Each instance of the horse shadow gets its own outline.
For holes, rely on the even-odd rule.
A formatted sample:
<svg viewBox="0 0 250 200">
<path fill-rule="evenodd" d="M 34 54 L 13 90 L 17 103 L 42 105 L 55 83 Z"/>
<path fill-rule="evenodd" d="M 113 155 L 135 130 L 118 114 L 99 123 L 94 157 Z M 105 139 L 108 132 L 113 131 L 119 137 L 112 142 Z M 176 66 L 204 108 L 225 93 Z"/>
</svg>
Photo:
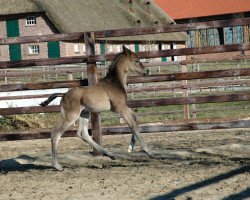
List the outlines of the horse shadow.
<svg viewBox="0 0 250 200">
<path fill-rule="evenodd" d="M 151 200 L 172 200 L 178 197 L 179 196 L 192 191 L 195 190 L 215 184 L 223 180 L 228 179 L 234 176 L 245 173 L 250 172 L 250 165 L 247 165 L 231 171 L 226 173 L 221 174 L 205 180 L 177 189 L 174 190 L 166 194 L 157 196 L 150 199 Z M 233 200 L 237 199 L 238 200 L 242 200 L 247 198 L 250 197 L 250 188 L 248 188 L 244 190 L 237 194 L 231 195 L 227 197 L 223 198 L 223 200 Z"/>
<path fill-rule="evenodd" d="M 40 170 L 53 169 L 51 168 L 53 167 L 44 165 L 36 164 L 31 163 L 33 162 L 37 159 L 35 157 L 31 157 L 26 155 L 21 155 L 16 158 L 3 160 L 0 161 L 0 174 L 6 174 L 10 172 L 21 172 L 33 170 Z M 20 162 L 20 160 L 26 161 L 25 162 Z"/>
</svg>

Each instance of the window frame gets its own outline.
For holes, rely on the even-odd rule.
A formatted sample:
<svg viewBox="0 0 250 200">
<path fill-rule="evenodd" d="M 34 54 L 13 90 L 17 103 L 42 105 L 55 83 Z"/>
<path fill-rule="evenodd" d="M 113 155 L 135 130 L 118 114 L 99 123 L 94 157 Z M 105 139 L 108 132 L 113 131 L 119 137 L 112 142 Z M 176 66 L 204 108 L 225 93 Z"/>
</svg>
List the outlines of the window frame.
<svg viewBox="0 0 250 200">
<path fill-rule="evenodd" d="M 37 25 L 37 21 L 36 16 L 29 16 L 27 17 L 26 18 L 26 26 L 36 26 Z"/>
<path fill-rule="evenodd" d="M 36 55 L 40 54 L 40 46 L 38 45 L 30 45 L 28 48 L 29 55 Z"/>
</svg>

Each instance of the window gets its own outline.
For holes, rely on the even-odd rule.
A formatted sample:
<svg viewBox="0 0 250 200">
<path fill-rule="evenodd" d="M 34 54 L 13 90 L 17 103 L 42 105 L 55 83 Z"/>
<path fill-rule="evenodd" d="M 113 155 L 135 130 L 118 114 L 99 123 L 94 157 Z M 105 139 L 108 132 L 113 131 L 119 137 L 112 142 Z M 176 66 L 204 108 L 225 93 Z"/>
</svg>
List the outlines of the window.
<svg viewBox="0 0 250 200">
<path fill-rule="evenodd" d="M 40 52 L 39 45 L 31 45 L 33 46 L 29 46 L 29 54 L 39 54 Z"/>
<path fill-rule="evenodd" d="M 30 16 L 26 18 L 26 25 L 28 26 L 32 26 L 36 25 L 36 17 L 34 16 Z"/>
<path fill-rule="evenodd" d="M 79 44 L 74 44 L 74 52 L 76 53 L 80 53 L 79 46 Z"/>
<path fill-rule="evenodd" d="M 191 48 L 195 47 L 195 31 L 188 31 L 189 40 L 188 41 L 188 47 Z"/>
<path fill-rule="evenodd" d="M 205 29 L 201 30 L 200 31 L 200 43 L 201 47 L 207 46 L 207 30 Z"/>
<path fill-rule="evenodd" d="M 225 44 L 233 44 L 233 28 L 231 27 L 228 27 L 224 28 L 224 34 L 225 42 L 224 40 Z"/>
<path fill-rule="evenodd" d="M 108 52 L 110 53 L 114 53 L 115 51 L 115 50 L 113 45 L 109 45 L 108 49 L 109 47 L 108 51 L 109 50 Z"/>
<path fill-rule="evenodd" d="M 233 31 L 234 43 L 237 44 L 243 44 L 244 40 L 244 33 L 243 26 L 237 26 L 235 27 L 234 27 Z"/>
<path fill-rule="evenodd" d="M 213 29 L 208 29 L 208 45 L 210 46 L 214 46 L 215 44 L 215 30 Z"/>
</svg>

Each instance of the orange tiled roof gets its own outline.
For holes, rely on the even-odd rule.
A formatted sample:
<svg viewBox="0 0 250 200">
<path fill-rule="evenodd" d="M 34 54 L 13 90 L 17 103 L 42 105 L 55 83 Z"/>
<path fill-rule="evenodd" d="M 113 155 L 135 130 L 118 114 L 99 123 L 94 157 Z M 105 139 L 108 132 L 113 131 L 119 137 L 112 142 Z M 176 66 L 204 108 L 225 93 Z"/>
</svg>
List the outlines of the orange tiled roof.
<svg viewBox="0 0 250 200">
<path fill-rule="evenodd" d="M 229 14 L 245 12 L 250 12 L 250 0 L 155 0 L 156 3 L 169 15 L 174 19 L 184 19 L 202 17 L 218 15 Z"/>
</svg>

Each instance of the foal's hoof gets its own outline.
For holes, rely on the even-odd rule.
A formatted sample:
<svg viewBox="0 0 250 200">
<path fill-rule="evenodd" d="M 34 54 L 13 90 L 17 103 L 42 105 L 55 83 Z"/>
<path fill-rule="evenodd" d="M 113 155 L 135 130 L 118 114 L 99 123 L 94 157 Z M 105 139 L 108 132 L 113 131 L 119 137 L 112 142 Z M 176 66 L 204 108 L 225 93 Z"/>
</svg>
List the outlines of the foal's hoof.
<svg viewBox="0 0 250 200">
<path fill-rule="evenodd" d="M 108 156 L 113 160 L 116 160 L 116 158 L 112 153 L 112 156 Z"/>
<path fill-rule="evenodd" d="M 133 148 L 130 144 L 127 150 L 129 154 L 130 153 L 133 151 Z"/>
<path fill-rule="evenodd" d="M 111 153 L 104 155 L 106 156 L 113 160 L 116 160 L 115 155 Z"/>
<path fill-rule="evenodd" d="M 63 167 L 62 166 L 58 164 L 59 165 L 53 165 L 54 168 L 58 171 L 63 171 Z"/>
<path fill-rule="evenodd" d="M 153 152 L 148 150 L 146 151 L 144 151 L 150 158 L 154 158 L 155 156 Z"/>
</svg>

